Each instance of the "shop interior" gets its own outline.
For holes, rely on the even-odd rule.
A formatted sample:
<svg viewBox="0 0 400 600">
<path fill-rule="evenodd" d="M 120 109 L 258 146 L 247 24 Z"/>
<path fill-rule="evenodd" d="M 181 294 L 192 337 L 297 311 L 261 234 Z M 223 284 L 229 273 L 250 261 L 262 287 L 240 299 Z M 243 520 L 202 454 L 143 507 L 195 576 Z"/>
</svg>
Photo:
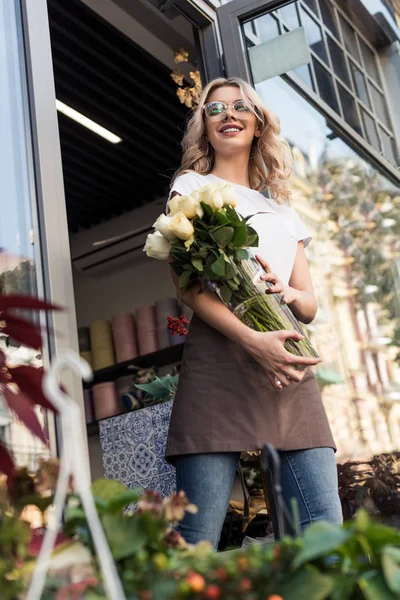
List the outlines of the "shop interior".
<svg viewBox="0 0 400 600">
<path fill-rule="evenodd" d="M 130 3 L 129 13 L 114 2 L 48 0 L 48 5 L 65 194 L 74 282 L 75 301 L 81 354 L 91 363 L 96 374 L 92 386 L 84 390 L 93 478 L 103 474 L 98 423 L 99 418 L 114 416 L 138 405 L 132 375 L 141 366 L 170 368 L 180 362 L 182 341 L 168 336 L 167 313 L 177 317 L 179 309 L 165 263 L 148 259 L 141 250 L 156 218 L 164 210 L 170 179 L 180 162 L 180 142 L 188 110 L 178 99 L 176 85 L 169 75 L 175 67 L 174 50 L 181 47 L 188 51 L 191 63 L 182 64 L 182 72 L 194 70 L 197 63 L 197 53 L 192 25 L 181 16 L 171 19 L 163 15 L 147 2 Z M 140 357 L 151 354 L 152 358 L 144 361 Z"/>
</svg>

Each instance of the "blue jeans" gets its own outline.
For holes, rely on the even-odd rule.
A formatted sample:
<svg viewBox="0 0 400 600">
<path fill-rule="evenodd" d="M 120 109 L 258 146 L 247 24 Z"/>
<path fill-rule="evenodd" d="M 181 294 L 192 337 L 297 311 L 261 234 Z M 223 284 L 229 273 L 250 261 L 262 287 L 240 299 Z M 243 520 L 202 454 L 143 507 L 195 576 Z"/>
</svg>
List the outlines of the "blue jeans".
<svg viewBox="0 0 400 600">
<path fill-rule="evenodd" d="M 208 540 L 217 548 L 227 510 L 240 453 L 209 453 L 179 456 L 176 460 L 177 490 L 184 490 L 189 500 L 198 507 L 198 512 L 194 515 L 187 512 L 184 519 L 179 526 L 179 530 L 187 542 L 194 544 L 201 540 Z M 300 524 L 303 529 L 316 520 L 326 520 L 335 524 L 342 524 L 342 512 L 338 492 L 338 482 L 334 451 L 330 448 L 316 448 L 296 451 L 279 451 L 281 462 L 281 477 L 284 500 L 290 509 L 292 497 L 296 499 L 300 516 Z"/>
</svg>

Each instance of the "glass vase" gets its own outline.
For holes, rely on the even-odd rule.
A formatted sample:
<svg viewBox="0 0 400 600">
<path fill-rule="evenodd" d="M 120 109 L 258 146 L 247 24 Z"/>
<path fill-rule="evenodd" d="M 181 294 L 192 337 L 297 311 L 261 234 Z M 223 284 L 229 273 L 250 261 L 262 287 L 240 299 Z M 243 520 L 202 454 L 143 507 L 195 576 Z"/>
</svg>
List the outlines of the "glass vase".
<svg viewBox="0 0 400 600">
<path fill-rule="evenodd" d="M 305 337 L 301 340 L 288 339 L 285 343 L 285 348 L 291 353 L 299 356 L 318 357 L 317 353 L 306 336 L 302 327 L 290 309 L 283 301 L 279 293 L 267 293 L 272 286 L 269 282 L 263 281 L 259 278 L 264 271 L 254 257 L 250 257 L 246 259 L 236 259 L 230 258 L 230 274 L 235 274 L 233 280 L 231 279 L 221 287 L 212 282 L 212 286 L 220 298 L 240 320 L 254 330 L 261 332 L 269 332 L 283 330 L 295 330 Z"/>
</svg>

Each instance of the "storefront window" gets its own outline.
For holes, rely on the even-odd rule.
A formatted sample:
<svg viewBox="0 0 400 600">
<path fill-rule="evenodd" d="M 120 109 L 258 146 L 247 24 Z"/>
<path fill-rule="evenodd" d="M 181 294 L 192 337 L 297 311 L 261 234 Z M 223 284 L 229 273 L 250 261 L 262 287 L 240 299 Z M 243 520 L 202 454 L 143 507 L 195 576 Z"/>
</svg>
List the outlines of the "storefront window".
<svg viewBox="0 0 400 600">
<path fill-rule="evenodd" d="M 400 164 L 391 117 L 387 100 L 385 96 L 379 64 L 378 52 L 354 26 L 343 9 L 343 3 L 333 0 L 298 0 L 272 12 L 253 19 L 243 26 L 248 46 L 257 45 L 302 26 L 304 27 L 311 53 L 311 65 L 298 68 L 286 75 L 294 79 L 298 78 L 308 87 L 318 94 L 325 103 L 338 114 L 360 135 L 364 138 L 394 166 Z M 250 28 L 253 33 L 248 35 Z"/>
<path fill-rule="evenodd" d="M 281 78 L 274 78 L 255 86 L 268 108 L 280 117 L 283 135 L 292 148 L 295 167 L 292 189 L 292 204 L 309 227 L 314 240 L 307 251 L 319 305 L 318 317 L 308 328 L 309 335 L 325 360 L 316 372 L 325 405 L 338 446 L 338 459 L 367 457 L 374 453 L 388 452 L 399 448 L 400 404 L 400 300 L 399 292 L 400 260 L 400 191 L 355 153 L 327 124 L 326 119 Z"/>
<path fill-rule="evenodd" d="M 13 294 L 37 295 L 32 210 L 32 195 L 29 126 L 27 103 L 26 76 L 23 53 L 22 30 L 19 1 L 15 0 L 3 0 L 0 4 L 0 73 L 1 91 L 0 114 L 0 179 L 2 187 L 0 197 L 0 294 Z M 26 429 L 7 412 L 0 396 L 0 436 L 8 445 L 17 463 L 34 467 L 37 456 L 43 452 L 44 448 Z M 8 365 L 27 364 L 40 365 L 41 359 L 37 352 L 22 346 L 0 334 L 0 347 L 7 355 Z"/>
</svg>

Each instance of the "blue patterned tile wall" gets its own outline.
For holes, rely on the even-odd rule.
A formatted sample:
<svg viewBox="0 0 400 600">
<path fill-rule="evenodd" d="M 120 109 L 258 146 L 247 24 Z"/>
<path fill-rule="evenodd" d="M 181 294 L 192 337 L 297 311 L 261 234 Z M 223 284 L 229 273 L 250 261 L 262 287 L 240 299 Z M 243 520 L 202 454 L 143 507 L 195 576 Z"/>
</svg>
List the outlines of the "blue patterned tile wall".
<svg viewBox="0 0 400 600">
<path fill-rule="evenodd" d="M 99 422 L 100 439 L 102 451 L 102 458 L 105 477 L 119 480 L 131 488 L 139 487 L 159 491 L 164 498 L 176 490 L 175 468 L 166 462 L 164 457 L 172 405 L 172 400 L 159 404 L 106 419 Z"/>
</svg>

